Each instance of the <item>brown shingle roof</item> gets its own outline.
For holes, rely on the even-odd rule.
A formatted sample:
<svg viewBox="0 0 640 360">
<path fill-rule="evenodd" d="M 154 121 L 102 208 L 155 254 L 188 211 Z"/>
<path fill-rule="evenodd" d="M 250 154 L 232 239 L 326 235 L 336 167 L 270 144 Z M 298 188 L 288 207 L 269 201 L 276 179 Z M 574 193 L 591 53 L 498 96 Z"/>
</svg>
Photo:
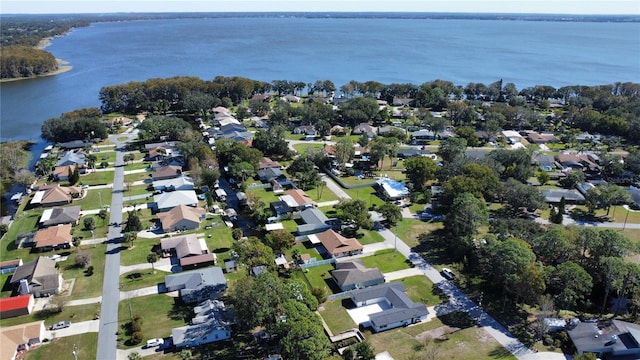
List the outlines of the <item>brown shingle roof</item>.
<svg viewBox="0 0 640 360">
<path fill-rule="evenodd" d="M 55 246 L 65 244 L 70 244 L 72 240 L 71 229 L 71 224 L 66 224 L 64 225 L 54 226 L 41 230 L 37 231 L 34 240 L 36 248 L 40 248 L 50 246 Z"/>
<path fill-rule="evenodd" d="M 272 160 L 272 159 L 265 157 L 263 157 L 260 162 L 259 165 L 258 170 L 260 170 L 270 168 L 279 168 L 282 166 L 277 162 Z"/>
<path fill-rule="evenodd" d="M 316 236 L 329 253 L 333 255 L 346 252 L 362 250 L 363 246 L 356 239 L 352 238 L 347 238 L 337 233 L 332 230 L 327 230 L 321 233 L 315 235 Z"/>
<path fill-rule="evenodd" d="M 154 179 L 159 179 L 175 177 L 179 176 L 181 172 L 182 168 L 179 166 L 171 165 L 167 165 L 169 166 L 165 166 L 158 168 L 153 172 L 152 177 Z"/>
<path fill-rule="evenodd" d="M 299 189 L 291 189 L 286 191 L 286 194 L 291 196 L 296 202 L 299 206 L 306 204 L 311 204 L 315 205 L 315 202 L 303 191 Z"/>
<path fill-rule="evenodd" d="M 80 194 L 82 190 L 78 187 L 62 187 L 58 185 L 54 186 L 47 186 L 47 187 L 40 203 L 44 205 L 49 204 L 53 204 L 63 202 L 71 202 L 73 197 L 72 196 L 73 193 L 77 193 Z"/>
<path fill-rule="evenodd" d="M 184 219 L 185 219 L 199 223 L 201 222 L 201 216 L 206 213 L 205 209 L 201 208 L 195 208 L 188 206 L 182 205 L 178 205 L 167 212 L 158 214 L 163 229 L 171 229 L 179 222 Z"/>
</svg>

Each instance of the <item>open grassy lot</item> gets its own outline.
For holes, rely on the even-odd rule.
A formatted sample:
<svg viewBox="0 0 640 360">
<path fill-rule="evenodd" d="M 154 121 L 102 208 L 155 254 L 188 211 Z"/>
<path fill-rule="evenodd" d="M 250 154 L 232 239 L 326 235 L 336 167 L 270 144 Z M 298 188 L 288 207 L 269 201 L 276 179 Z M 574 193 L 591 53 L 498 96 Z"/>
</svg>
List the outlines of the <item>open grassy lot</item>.
<svg viewBox="0 0 640 360">
<path fill-rule="evenodd" d="M 391 231 L 396 232 L 398 237 L 411 247 L 414 247 L 418 245 L 418 236 L 425 232 L 429 232 L 443 228 L 443 224 L 440 222 L 429 222 L 423 221 L 416 219 L 403 219 L 396 225 L 398 226 L 392 228 Z"/>
<path fill-rule="evenodd" d="M 349 186 L 358 185 L 362 185 L 366 184 L 372 186 L 376 183 L 376 179 L 374 178 L 366 178 L 362 179 L 358 177 L 354 176 L 340 176 L 339 178 L 344 184 Z"/>
<path fill-rule="evenodd" d="M 27 352 L 24 359 L 29 360 L 40 360 L 65 359 L 74 357 L 71 353 L 75 344 L 77 347 L 77 359 L 90 360 L 96 359 L 97 351 L 98 333 L 84 333 L 86 334 L 76 335 L 66 337 L 56 338 L 49 342 Z"/>
<path fill-rule="evenodd" d="M 363 264 L 368 268 L 377 268 L 383 273 L 385 273 L 410 268 L 408 261 L 402 254 L 393 249 L 388 249 L 386 250 L 381 250 L 377 252 L 372 256 L 369 256 L 361 258 Z"/>
<path fill-rule="evenodd" d="M 361 244 L 365 245 L 384 241 L 384 238 L 376 231 L 371 230 L 359 229 L 356 237 Z"/>
<path fill-rule="evenodd" d="M 146 238 L 138 237 L 134 242 L 132 247 L 129 243 L 123 243 L 122 246 L 126 247 L 120 252 L 121 260 L 121 265 L 127 266 L 142 263 L 147 263 L 146 258 L 148 254 L 154 250 L 160 250 L 160 238 L 154 238 L 148 239 Z"/>
<path fill-rule="evenodd" d="M 366 337 L 378 352 L 386 350 L 390 352 L 391 356 L 397 359 L 421 358 L 433 355 L 438 359 L 516 359 L 512 355 L 482 329 L 473 325 L 466 315 L 454 313 L 438 319 L 434 319 L 429 322 L 407 327 L 394 329 L 380 333 L 374 334 L 367 333 Z M 424 339 L 434 334 L 430 331 L 441 328 L 448 325 L 454 331 L 426 344 Z"/>
<path fill-rule="evenodd" d="M 82 246 L 78 249 L 73 249 L 67 260 L 58 263 L 58 267 L 62 275 L 65 280 L 75 279 L 73 289 L 70 295 L 70 299 L 80 299 L 100 296 L 102 292 L 104 273 L 106 244 L 99 244 L 98 245 Z M 85 269 L 76 266 L 75 259 L 78 253 L 86 253 L 90 255 L 91 259 L 90 265 L 94 266 L 94 271 L 92 275 L 88 276 Z"/>
<path fill-rule="evenodd" d="M 94 154 L 97 158 L 97 164 L 98 166 L 101 162 L 105 161 L 111 164 L 112 165 L 115 163 L 116 159 L 116 152 L 114 151 L 109 151 L 101 150 L 101 152 L 95 153 Z"/>
<path fill-rule="evenodd" d="M 127 164 L 126 164 L 124 168 L 125 171 L 137 170 L 141 169 L 145 169 L 149 168 L 150 164 L 150 162 L 131 162 Z"/>
<path fill-rule="evenodd" d="M 324 185 L 324 181 L 321 185 L 315 188 L 305 191 L 307 195 L 317 203 L 332 201 L 339 200 L 339 198 L 331 190 L 327 189 L 325 183 Z"/>
<path fill-rule="evenodd" d="M 75 306 L 64 306 L 63 311 L 59 313 L 55 313 L 44 311 L 38 311 L 28 315 L 5 319 L 0 320 L 0 326 L 11 326 L 31 322 L 44 320 L 47 328 L 59 321 L 65 321 L 78 322 L 92 320 L 100 313 L 101 303 L 92 304 Z"/>
<path fill-rule="evenodd" d="M 148 186 L 148 184 L 131 186 L 127 186 L 125 183 L 124 189 L 123 196 L 127 197 L 146 194 L 152 199 L 153 193 L 153 191 L 149 191 Z"/>
<path fill-rule="evenodd" d="M 365 187 L 367 188 L 351 189 L 342 189 L 353 199 L 359 199 L 364 201 L 370 207 L 374 205 L 376 206 L 380 206 L 386 202 L 379 197 L 378 197 L 375 191 L 372 187 Z"/>
<path fill-rule="evenodd" d="M 436 286 L 425 276 L 418 275 L 401 279 L 399 281 L 405 284 L 407 289 L 406 293 L 413 301 L 426 304 L 428 306 L 433 306 L 442 303 L 446 301 L 446 297 L 437 286 Z"/>
<path fill-rule="evenodd" d="M 89 169 L 88 173 L 80 176 L 79 183 L 82 185 L 104 185 L 113 183 L 114 175 L 114 171 L 110 170 L 106 171 L 99 171 L 93 172 Z"/>
<path fill-rule="evenodd" d="M 102 189 L 88 189 L 84 198 L 80 200 L 73 201 L 72 205 L 81 205 L 81 209 L 84 210 L 99 209 L 106 206 L 111 204 L 112 196 L 112 188 L 104 188 Z"/>
<path fill-rule="evenodd" d="M 333 280 L 329 272 L 335 268 L 332 264 L 326 264 L 324 265 L 316 266 L 304 270 L 304 274 L 312 288 L 317 287 L 324 288 L 330 293 L 340 292 L 337 286 Z"/>
<path fill-rule="evenodd" d="M 339 299 L 324 302 L 318 310 L 319 313 L 334 335 L 353 328 L 357 328 L 357 324 L 355 324 L 343 305 L 343 302 L 350 301 L 350 300 Z"/>
<path fill-rule="evenodd" d="M 119 303 L 118 318 L 121 325 L 121 329 L 118 334 L 118 348 L 130 348 L 134 346 L 127 341 L 130 336 L 123 325 L 130 321 L 130 308 L 133 316 L 140 315 L 143 320 L 142 329 L 145 339 L 155 338 L 158 337 L 163 338 L 169 336 L 172 328 L 186 325 L 191 319 L 193 315 L 193 306 L 187 306 L 181 303 L 180 299 L 164 295 L 152 295 L 125 300 Z"/>
<path fill-rule="evenodd" d="M 325 146 L 322 144 L 313 143 L 309 143 L 307 144 L 297 144 L 293 145 L 293 147 L 297 152 L 301 154 L 305 154 L 306 150 L 310 148 L 322 148 Z"/>
<path fill-rule="evenodd" d="M 278 195 L 274 193 L 271 189 L 261 188 L 258 188 L 254 189 L 250 189 L 246 190 L 247 195 L 251 194 L 256 196 L 257 197 L 268 207 L 271 202 L 275 202 L 280 200 L 279 199 Z"/>
<path fill-rule="evenodd" d="M 124 175 L 124 183 L 140 181 L 142 181 L 150 178 L 151 173 L 149 172 L 136 172 L 138 173 L 128 174 Z"/>
<path fill-rule="evenodd" d="M 146 287 L 155 286 L 160 283 L 164 283 L 165 276 L 171 274 L 166 272 L 159 270 L 146 269 L 144 270 L 138 270 L 126 273 L 120 276 L 120 291 L 127 291 L 144 288 Z"/>
</svg>

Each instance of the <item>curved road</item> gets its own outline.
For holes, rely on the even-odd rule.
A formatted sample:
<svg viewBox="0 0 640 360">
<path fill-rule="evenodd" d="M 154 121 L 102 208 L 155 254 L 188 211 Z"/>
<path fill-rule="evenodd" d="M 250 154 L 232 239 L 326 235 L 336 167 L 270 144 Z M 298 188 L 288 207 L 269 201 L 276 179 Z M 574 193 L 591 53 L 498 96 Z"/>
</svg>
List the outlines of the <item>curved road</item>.
<svg viewBox="0 0 640 360">
<path fill-rule="evenodd" d="M 123 199 L 124 179 L 124 157 L 126 142 L 136 137 L 137 132 L 128 132 L 124 134 L 111 135 L 108 139 L 116 144 L 116 155 L 115 170 L 110 211 L 110 222 L 105 263 L 102 299 L 96 360 L 112 360 L 117 358 L 117 334 L 119 330 L 118 315 L 118 303 L 120 299 L 119 283 L 120 255 L 122 236 L 121 232 Z M 123 136 L 128 136 L 127 140 L 123 142 L 117 139 Z"/>
</svg>

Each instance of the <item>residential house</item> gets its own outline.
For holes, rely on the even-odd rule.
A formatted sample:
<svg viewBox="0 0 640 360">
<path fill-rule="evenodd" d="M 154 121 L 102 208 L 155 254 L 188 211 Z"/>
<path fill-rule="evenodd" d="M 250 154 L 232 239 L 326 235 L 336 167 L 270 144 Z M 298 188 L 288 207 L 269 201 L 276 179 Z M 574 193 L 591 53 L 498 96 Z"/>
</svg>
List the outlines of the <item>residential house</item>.
<svg viewBox="0 0 640 360">
<path fill-rule="evenodd" d="M 224 261 L 225 268 L 225 272 L 228 273 L 233 272 L 237 272 L 238 268 L 238 262 L 235 260 L 230 260 L 230 259 Z"/>
<path fill-rule="evenodd" d="M 270 207 L 273 212 L 277 217 L 292 213 L 294 211 L 293 210 L 286 202 L 281 200 L 282 201 L 272 202 L 270 203 Z"/>
<path fill-rule="evenodd" d="M 16 268 L 22 265 L 23 265 L 23 263 L 22 259 L 12 259 L 14 260 L 1 261 L 0 264 L 0 274 L 3 274 L 10 273 L 14 272 Z"/>
<path fill-rule="evenodd" d="M 165 276 L 165 284 L 167 292 L 179 291 L 179 295 L 185 303 L 201 302 L 209 299 L 214 300 L 223 294 L 227 288 L 226 280 L 220 267 L 208 267 L 169 275 Z"/>
<path fill-rule="evenodd" d="M 86 166 L 86 161 L 85 154 L 72 151 L 67 151 L 56 163 L 56 167 L 74 165 L 78 166 L 82 168 Z"/>
<path fill-rule="evenodd" d="M 73 173 L 78 165 L 64 165 L 62 166 L 56 166 L 53 170 L 52 175 L 51 173 L 52 178 L 56 181 L 68 181 L 69 179 L 69 175 Z M 85 173 L 86 169 L 83 167 L 78 169 L 79 173 Z"/>
<path fill-rule="evenodd" d="M 193 179 L 187 176 L 182 175 L 174 178 L 153 181 L 153 187 L 155 191 L 165 191 L 188 190 L 194 190 L 194 183 Z"/>
<path fill-rule="evenodd" d="M 411 107 L 413 103 L 414 99 L 410 98 L 408 98 L 394 97 L 392 100 L 392 106 Z"/>
<path fill-rule="evenodd" d="M 564 196 L 566 204 L 585 204 L 585 198 L 579 191 L 575 190 L 566 190 L 560 189 L 556 190 L 552 189 L 540 190 L 545 199 L 545 202 L 552 204 L 557 204 L 559 203 Z"/>
<path fill-rule="evenodd" d="M 599 159 L 595 154 L 587 153 L 558 153 L 555 157 L 558 162 L 564 169 L 583 170 L 587 176 L 592 175 L 596 175 L 600 173 L 599 167 L 597 163 Z"/>
<path fill-rule="evenodd" d="M 550 172 L 554 171 L 556 169 L 556 165 L 554 157 L 550 155 L 541 154 L 537 154 L 532 156 L 532 163 L 536 165 L 538 165 L 538 167 L 541 171 Z"/>
<path fill-rule="evenodd" d="M 409 195 L 409 191 L 403 182 L 398 182 L 388 178 L 382 178 L 376 181 L 376 188 L 378 193 L 383 199 L 390 200 L 397 200 L 405 198 Z"/>
<path fill-rule="evenodd" d="M 232 331 L 232 325 L 235 324 L 235 315 L 230 309 L 226 308 L 222 301 L 214 300 L 208 300 L 201 303 L 194 308 L 194 317 L 191 321 L 191 325 L 175 328 L 172 329 L 172 337 L 173 343 L 177 348 L 192 347 L 224 340 L 230 339 Z"/>
<path fill-rule="evenodd" d="M 91 148 L 93 145 L 93 141 L 87 140 L 74 140 L 72 141 L 66 142 L 58 144 L 59 147 L 64 150 L 70 150 L 87 148 Z"/>
<path fill-rule="evenodd" d="M 5 298 L 0 299 L 0 319 L 5 319 L 29 314 L 32 312 L 35 302 L 33 294 L 27 294 Z"/>
<path fill-rule="evenodd" d="M 293 129 L 293 134 L 297 134 L 309 136 L 313 138 L 317 135 L 317 130 L 316 130 L 314 125 L 300 125 L 302 126 L 298 126 Z"/>
<path fill-rule="evenodd" d="M 286 95 L 280 98 L 280 99 L 285 102 L 294 103 L 299 103 L 301 100 L 301 98 L 293 95 Z"/>
<path fill-rule="evenodd" d="M 103 121 L 109 126 L 120 126 L 118 127 L 125 126 L 130 126 L 133 121 L 133 120 L 127 117 L 119 116 Z"/>
<path fill-rule="evenodd" d="M 220 130 L 221 135 L 219 136 L 220 138 L 233 139 L 240 142 L 247 144 L 251 142 L 253 136 L 251 132 L 247 131 L 245 127 L 241 125 L 232 123 L 227 123 L 229 124 L 221 125 Z"/>
<path fill-rule="evenodd" d="M 598 321 L 591 321 L 581 322 L 576 319 L 568 325 L 568 334 L 572 341 L 578 354 L 591 353 L 595 353 L 596 357 L 609 360 L 622 359 L 636 359 L 640 358 L 640 326 L 636 324 L 623 321 L 610 319 Z"/>
<path fill-rule="evenodd" d="M 277 267 L 281 267 L 285 269 L 289 269 L 289 262 L 286 258 L 284 254 L 280 254 L 276 256 L 274 261 Z"/>
<path fill-rule="evenodd" d="M 445 129 L 438 134 L 438 138 L 442 140 L 445 140 L 449 138 L 455 137 L 457 136 L 454 131 L 453 131 L 450 129 Z"/>
<path fill-rule="evenodd" d="M 503 131 L 502 132 L 502 136 L 507 139 L 508 143 L 511 144 L 521 143 L 521 141 L 523 137 L 517 131 L 509 130 L 505 130 Z"/>
<path fill-rule="evenodd" d="M 332 228 L 330 224 L 329 225 L 329 220 L 325 214 L 321 211 L 316 208 L 309 208 L 304 210 L 300 214 L 300 219 L 303 224 L 297 226 L 297 231 L 298 235 L 305 235 L 312 234 L 325 231 Z"/>
<path fill-rule="evenodd" d="M 331 276 L 342 291 L 346 291 L 364 288 L 381 284 L 385 282 L 384 276 L 378 268 L 366 268 L 359 259 L 336 263 L 336 269 L 331 271 Z"/>
<path fill-rule="evenodd" d="M 34 248 L 38 251 L 42 251 L 53 250 L 63 248 L 70 248 L 73 238 L 71 234 L 71 224 L 61 224 L 63 225 L 51 226 L 37 231 L 33 240 L 34 244 Z"/>
<path fill-rule="evenodd" d="M 271 159 L 267 157 L 263 157 L 260 161 L 258 166 L 258 170 L 261 170 L 271 168 L 276 168 L 280 170 L 281 166 L 278 162 Z"/>
<path fill-rule="evenodd" d="M 351 238 L 347 238 L 337 233 L 331 229 L 330 229 L 320 233 L 308 235 L 308 238 L 313 245 L 321 244 L 328 255 L 328 256 L 336 258 L 361 254 L 363 250 L 363 246 L 359 243 L 357 239 Z"/>
<path fill-rule="evenodd" d="M 32 294 L 36 297 L 50 296 L 56 294 L 60 291 L 63 281 L 62 277 L 57 270 L 55 261 L 41 256 L 36 259 L 18 267 L 11 278 L 10 283 L 21 295 Z"/>
<path fill-rule="evenodd" d="M 49 185 L 40 186 L 38 190 L 35 193 L 31 201 L 31 205 L 52 206 L 58 206 L 71 203 L 73 199 L 82 197 L 84 191 L 79 187 L 64 187 L 57 184 Z"/>
<path fill-rule="evenodd" d="M 40 218 L 39 223 L 41 227 L 46 227 L 59 225 L 66 224 L 70 224 L 73 226 L 78 225 L 80 217 L 81 206 L 77 205 L 78 206 L 58 207 L 44 210 Z"/>
<path fill-rule="evenodd" d="M 286 202 L 291 207 L 296 211 L 302 210 L 311 207 L 315 207 L 316 203 L 302 190 L 298 189 L 290 189 L 285 192 L 286 195 L 281 195 L 280 199 Z"/>
<path fill-rule="evenodd" d="M 527 141 L 531 143 L 537 144 L 558 143 L 560 140 L 552 133 L 539 133 L 534 131 L 530 131 L 526 133 L 526 135 Z"/>
<path fill-rule="evenodd" d="M 154 149 L 159 148 L 172 149 L 176 149 L 176 142 L 172 141 L 163 141 L 165 142 L 155 143 L 149 143 L 144 145 L 146 153 Z"/>
<path fill-rule="evenodd" d="M 370 138 L 374 138 L 377 134 L 377 127 L 375 127 L 367 123 L 362 123 L 353 128 L 352 134 L 359 135 L 363 135 L 363 134 Z"/>
<path fill-rule="evenodd" d="M 173 156 L 174 149 L 172 147 L 158 146 L 149 150 L 148 149 L 148 154 L 146 155 L 145 160 L 150 161 L 160 161 L 164 160 Z"/>
<path fill-rule="evenodd" d="M 28 351 L 33 347 L 40 346 L 45 338 L 45 331 L 44 320 L 12 326 L 0 327 L 0 360 L 15 360 L 23 357 L 24 352 Z"/>
<path fill-rule="evenodd" d="M 190 234 L 188 235 L 161 239 L 161 248 L 164 254 L 174 255 L 179 260 L 180 266 L 184 269 L 191 269 L 199 267 L 211 266 L 216 264 L 217 258 L 215 254 L 210 252 L 204 239 L 198 239 L 196 234 Z"/>
<path fill-rule="evenodd" d="M 286 179 L 286 177 L 279 168 L 266 168 L 264 169 L 258 170 L 257 174 L 261 182 L 265 183 L 269 183 L 274 180 L 278 181 L 282 181 Z"/>
<path fill-rule="evenodd" d="M 174 165 L 167 165 L 154 169 L 152 173 L 152 177 L 153 181 L 171 179 L 176 178 L 182 176 L 182 167 Z"/>
<path fill-rule="evenodd" d="M 379 135 L 383 135 L 389 132 L 394 131 L 398 131 L 406 135 L 407 132 L 406 129 L 401 128 L 396 126 L 384 126 L 379 128 L 378 129 L 378 133 Z"/>
<path fill-rule="evenodd" d="M 413 143 L 420 143 L 431 140 L 435 140 L 436 138 L 436 134 L 434 131 L 426 129 L 422 129 L 411 133 L 411 139 Z"/>
<path fill-rule="evenodd" d="M 374 332 L 379 332 L 384 331 L 398 327 L 418 323 L 426 319 L 428 314 L 428 310 L 424 304 L 414 302 L 405 294 L 406 288 L 402 282 L 393 282 L 351 291 L 351 299 L 357 308 L 373 305 L 377 305 L 380 311 L 372 313 L 368 316 L 368 320 L 358 325 L 365 327 L 371 327 Z"/>
<path fill-rule="evenodd" d="M 201 222 L 206 217 L 206 210 L 202 208 L 179 205 L 166 212 L 157 214 L 163 229 L 165 232 L 178 231 L 178 230 L 183 231 L 195 229 L 198 229 Z"/>
<path fill-rule="evenodd" d="M 198 199 L 195 191 L 191 190 L 181 190 L 179 191 L 167 192 L 154 196 L 154 201 L 156 205 L 156 211 L 161 212 L 167 211 L 175 207 L 180 205 L 184 205 L 194 207 L 198 206 Z"/>
<path fill-rule="evenodd" d="M 339 125 L 335 125 L 330 129 L 330 133 L 331 135 L 340 136 L 346 135 L 346 131 L 347 132 L 345 127 Z"/>
</svg>

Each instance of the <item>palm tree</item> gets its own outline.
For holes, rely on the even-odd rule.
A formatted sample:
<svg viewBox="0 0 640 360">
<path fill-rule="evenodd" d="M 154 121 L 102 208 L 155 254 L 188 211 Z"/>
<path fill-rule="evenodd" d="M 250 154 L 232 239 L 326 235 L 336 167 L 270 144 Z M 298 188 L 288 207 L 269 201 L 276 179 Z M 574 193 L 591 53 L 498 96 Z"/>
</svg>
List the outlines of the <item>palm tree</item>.
<svg viewBox="0 0 640 360">
<path fill-rule="evenodd" d="M 147 255 L 147 262 L 151 264 L 153 273 L 155 274 L 155 272 L 154 263 L 158 261 L 158 255 L 154 252 L 152 252 Z"/>
</svg>

